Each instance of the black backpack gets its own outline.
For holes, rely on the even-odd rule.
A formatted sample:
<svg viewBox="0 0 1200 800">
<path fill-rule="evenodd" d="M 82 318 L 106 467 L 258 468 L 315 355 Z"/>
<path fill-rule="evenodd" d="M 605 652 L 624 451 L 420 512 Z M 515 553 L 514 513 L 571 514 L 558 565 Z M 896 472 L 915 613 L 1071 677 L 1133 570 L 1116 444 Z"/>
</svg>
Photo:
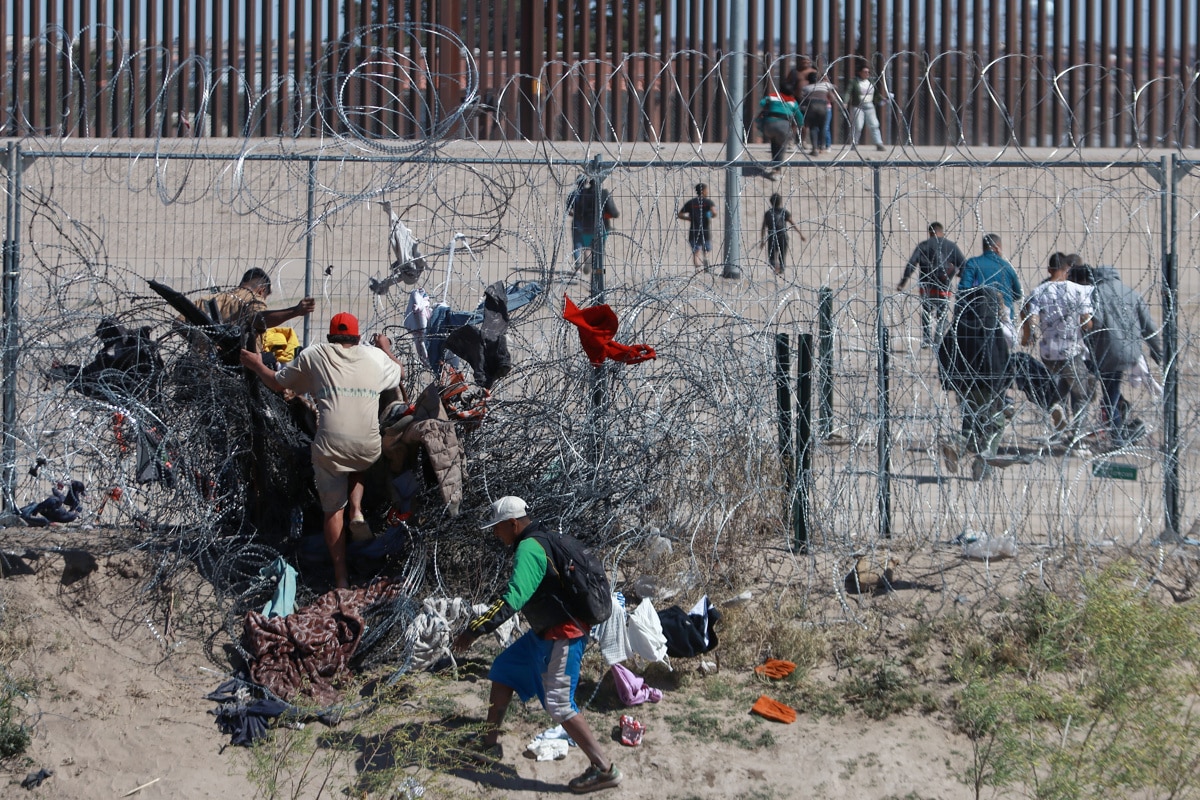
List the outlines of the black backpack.
<svg viewBox="0 0 1200 800">
<path fill-rule="evenodd" d="M 578 540 L 569 535 L 537 530 L 531 536 L 540 543 L 547 553 L 549 566 L 558 577 L 561 591 L 558 595 L 565 611 L 572 619 L 589 626 L 599 625 L 609 619 L 612 610 L 611 587 L 604 569 L 598 558 Z"/>
</svg>

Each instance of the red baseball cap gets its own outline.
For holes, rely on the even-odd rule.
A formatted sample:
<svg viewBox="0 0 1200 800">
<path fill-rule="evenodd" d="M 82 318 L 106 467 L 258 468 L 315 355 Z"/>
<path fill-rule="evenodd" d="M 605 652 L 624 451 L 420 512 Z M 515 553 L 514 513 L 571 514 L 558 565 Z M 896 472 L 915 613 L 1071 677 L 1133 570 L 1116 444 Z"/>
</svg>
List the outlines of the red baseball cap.
<svg viewBox="0 0 1200 800">
<path fill-rule="evenodd" d="M 335 315 L 330 322 L 329 335 L 342 335 L 359 336 L 359 327 L 357 318 L 347 312 L 342 312 Z"/>
</svg>

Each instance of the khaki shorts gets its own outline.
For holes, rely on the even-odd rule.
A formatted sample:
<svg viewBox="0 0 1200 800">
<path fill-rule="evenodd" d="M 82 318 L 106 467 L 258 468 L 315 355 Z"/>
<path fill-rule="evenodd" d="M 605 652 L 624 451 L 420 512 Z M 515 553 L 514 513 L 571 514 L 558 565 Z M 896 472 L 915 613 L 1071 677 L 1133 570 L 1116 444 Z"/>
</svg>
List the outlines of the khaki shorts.
<svg viewBox="0 0 1200 800">
<path fill-rule="evenodd" d="M 345 508 L 348 503 L 349 481 L 352 472 L 336 471 L 327 462 L 314 456 L 313 463 L 316 486 L 322 511 L 327 514 L 335 512 Z"/>
</svg>

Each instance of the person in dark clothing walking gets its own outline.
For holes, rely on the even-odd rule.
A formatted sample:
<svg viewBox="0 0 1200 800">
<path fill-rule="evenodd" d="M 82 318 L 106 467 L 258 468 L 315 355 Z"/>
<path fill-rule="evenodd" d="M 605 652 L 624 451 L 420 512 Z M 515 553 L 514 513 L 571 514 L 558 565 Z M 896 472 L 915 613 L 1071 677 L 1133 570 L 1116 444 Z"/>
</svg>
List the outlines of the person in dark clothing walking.
<svg viewBox="0 0 1200 800">
<path fill-rule="evenodd" d="M 594 259 L 594 245 L 596 236 L 605 236 L 611 227 L 611 220 L 618 218 L 620 214 L 608 190 L 600 190 L 598 197 L 595 179 L 587 179 L 585 183 L 570 194 L 567 201 L 567 214 L 572 217 L 572 233 L 573 257 L 576 269 L 581 269 L 584 275 L 590 274 Z"/>
<path fill-rule="evenodd" d="M 781 194 L 773 193 L 770 198 L 771 205 L 764 215 L 761 231 L 763 237 L 759 247 L 767 247 L 769 263 L 776 274 L 782 274 L 789 246 L 787 230 L 789 226 L 798 233 L 801 241 L 807 240 L 793 220 L 789 211 L 783 208 Z"/>
<path fill-rule="evenodd" d="M 1095 368 L 1099 375 L 1102 391 L 1101 402 L 1106 422 L 1110 447 L 1120 447 L 1135 441 L 1145 433 L 1144 423 L 1128 416 L 1128 403 L 1120 391 L 1123 378 L 1139 361 L 1144 341 L 1154 362 L 1161 365 L 1163 358 L 1159 331 L 1152 319 L 1144 298 L 1136 291 L 1122 282 L 1116 270 L 1110 266 L 1087 267 L 1081 269 L 1072 270 L 1070 274 L 1086 276 L 1093 288 L 1091 297 L 1093 310 L 1092 324 L 1085 338 Z"/>
<path fill-rule="evenodd" d="M 585 643 L 589 632 L 588 627 L 567 614 L 561 598 L 561 585 L 552 571 L 546 550 L 533 534 L 541 531 L 540 523 L 529 520 L 525 501 L 515 496 L 505 496 L 493 503 L 483 529 L 491 529 L 499 540 L 515 550 L 512 575 L 503 594 L 498 597 L 457 636 L 452 644 L 455 652 L 464 653 L 478 637 L 494 631 L 520 610 L 531 629 L 496 657 L 488 675 L 492 683 L 485 732 L 476 748 L 483 759 L 494 760 L 503 756 L 498 741 L 500 727 L 515 692 L 524 702 L 537 696 L 556 724 L 560 724 L 592 762 L 587 770 L 567 784 L 572 793 L 585 793 L 618 786 L 622 773 L 605 754 L 574 700 Z"/>
<path fill-rule="evenodd" d="M 696 196 L 686 202 L 678 213 L 677 218 L 689 221 L 687 240 L 692 253 L 694 266 L 698 270 L 703 269 L 707 271 L 709 267 L 708 255 L 712 250 L 711 222 L 715 215 L 716 207 L 714 202 L 708 198 L 706 184 L 700 183 L 695 186 Z"/>
<path fill-rule="evenodd" d="M 948 472 L 957 473 L 959 460 L 966 454 L 973 454 L 972 475 L 976 480 L 982 477 L 986 458 L 995 456 L 997 445 L 1005 425 L 1005 393 L 1014 380 L 1010 367 L 1010 347 L 1002 326 L 1006 313 L 1001 293 L 996 287 L 985 285 L 960 292 L 955 305 L 951 326 L 939 345 L 939 377 L 944 388 L 958 395 L 961 413 L 961 435 L 951 437 L 940 446 Z"/>
<path fill-rule="evenodd" d="M 921 301 L 923 347 L 936 347 L 942 337 L 946 311 L 952 299 L 951 282 L 966 260 L 964 255 L 955 243 L 945 238 L 944 227 L 940 222 L 931 222 L 928 227 L 928 237 L 915 248 L 907 264 L 901 279 L 897 286 L 897 291 L 903 291 L 914 271 L 919 269 L 918 278 L 918 290 Z"/>
</svg>

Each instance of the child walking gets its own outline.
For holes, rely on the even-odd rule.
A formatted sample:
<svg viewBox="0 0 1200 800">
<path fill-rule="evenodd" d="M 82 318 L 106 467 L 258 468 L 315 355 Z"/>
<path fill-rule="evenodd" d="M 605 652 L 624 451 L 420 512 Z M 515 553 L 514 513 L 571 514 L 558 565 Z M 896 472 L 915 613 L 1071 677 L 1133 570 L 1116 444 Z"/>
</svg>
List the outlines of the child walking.
<svg viewBox="0 0 1200 800">
<path fill-rule="evenodd" d="M 789 226 L 797 232 L 802 242 L 806 241 L 806 238 L 792 219 L 790 212 L 783 208 L 781 194 L 773 193 L 770 198 L 770 208 L 765 212 L 761 229 L 763 238 L 759 247 L 767 247 L 769 263 L 776 274 L 782 274 L 789 246 L 788 231 Z"/>
</svg>

